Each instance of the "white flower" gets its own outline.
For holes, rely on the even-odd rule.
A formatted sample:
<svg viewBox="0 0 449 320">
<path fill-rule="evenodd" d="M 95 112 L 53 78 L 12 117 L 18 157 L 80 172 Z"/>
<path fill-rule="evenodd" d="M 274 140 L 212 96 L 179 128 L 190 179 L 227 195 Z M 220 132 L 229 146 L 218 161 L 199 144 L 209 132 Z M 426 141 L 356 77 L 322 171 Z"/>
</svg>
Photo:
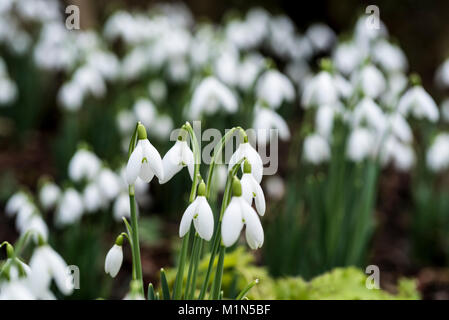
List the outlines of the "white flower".
<svg viewBox="0 0 449 320">
<path fill-rule="evenodd" d="M 251 89 L 257 77 L 261 71 L 264 66 L 264 59 L 260 54 L 253 53 L 244 59 L 239 67 L 238 72 L 238 77 L 237 81 L 240 88 L 245 91 Z"/>
<path fill-rule="evenodd" d="M 386 87 L 386 81 L 383 75 L 374 65 L 368 64 L 363 67 L 359 72 L 353 74 L 351 80 L 354 86 L 361 89 L 365 95 L 371 98 L 375 99 L 381 95 L 385 91 Z"/>
<path fill-rule="evenodd" d="M 113 279 L 117 275 L 121 267 L 123 260 L 123 254 L 122 245 L 114 244 L 114 245 L 109 251 L 106 256 L 105 261 L 105 270 L 106 274 L 109 274 Z"/>
<path fill-rule="evenodd" d="M 340 105 L 333 106 L 327 105 L 323 105 L 318 108 L 315 118 L 315 123 L 316 131 L 323 137 L 330 141 L 332 134 L 334 123 L 334 119 L 336 115 L 341 112 Z"/>
<path fill-rule="evenodd" d="M 98 173 L 100 169 L 101 165 L 100 159 L 93 153 L 91 151 L 81 148 L 75 154 L 69 162 L 68 171 L 69 176 L 73 181 L 78 182 L 83 179 L 92 180 Z"/>
<path fill-rule="evenodd" d="M 254 178 L 250 172 L 248 173 L 244 173 L 241 179 L 242 193 L 242 197 L 248 202 L 251 206 L 254 198 L 255 206 L 256 204 L 256 209 L 260 216 L 264 216 L 266 207 L 264 194 L 261 187 Z"/>
<path fill-rule="evenodd" d="M 146 133 L 144 138 L 139 140 L 128 161 L 126 168 L 126 179 L 128 184 L 131 185 L 135 183 L 138 176 L 145 182 L 149 183 L 156 174 L 160 181 L 164 179 L 164 174 L 162 160 L 159 153 L 146 137 Z"/>
<path fill-rule="evenodd" d="M 63 258 L 47 244 L 37 247 L 34 251 L 29 264 L 31 271 L 29 278 L 30 287 L 33 294 L 40 298 L 44 295 L 46 295 L 50 286 L 52 277 L 54 279 L 59 290 L 65 295 L 71 294 L 73 290 L 72 278 L 67 268 L 67 265 Z"/>
<path fill-rule="evenodd" d="M 288 140 L 290 137 L 290 131 L 286 122 L 282 117 L 273 110 L 257 105 L 254 111 L 255 117 L 253 123 L 253 127 L 256 131 L 258 143 L 265 145 L 269 142 L 270 136 L 270 129 L 275 129 L 278 133 L 281 140 Z"/>
<path fill-rule="evenodd" d="M 161 102 L 165 100 L 167 96 L 167 87 L 164 81 L 157 79 L 155 79 L 150 82 L 148 86 L 148 90 L 149 94 L 152 99 L 157 102 Z"/>
<path fill-rule="evenodd" d="M 305 86 L 303 93 L 301 102 L 303 107 L 307 108 L 311 106 L 330 105 L 337 103 L 339 96 L 339 92 L 334 80 L 330 73 L 325 71 L 321 71 L 308 82 Z"/>
<path fill-rule="evenodd" d="M 119 178 L 116 173 L 114 173 L 111 169 L 107 168 L 102 168 L 97 178 L 97 183 L 102 195 L 107 199 L 110 200 L 114 199 L 119 193 L 121 189 L 121 186 Z"/>
<path fill-rule="evenodd" d="M 136 118 L 133 112 L 128 110 L 121 110 L 117 115 L 116 120 L 119 131 L 123 134 L 128 134 L 133 131 L 134 127 L 135 129 Z"/>
<path fill-rule="evenodd" d="M 0 300 L 35 300 L 36 298 L 30 290 L 25 279 L 21 279 L 19 280 L 9 281 L 0 285 Z"/>
<path fill-rule="evenodd" d="M 389 116 L 389 120 L 391 129 L 393 134 L 400 140 L 407 143 L 411 143 L 413 139 L 413 135 L 412 130 L 410 126 L 404 117 L 400 114 L 396 112 L 395 113 Z"/>
<path fill-rule="evenodd" d="M 229 46 L 222 51 L 216 59 L 214 65 L 215 73 L 221 81 L 227 85 L 231 86 L 235 86 L 237 83 L 239 72 L 238 74 L 239 66 L 239 54 L 237 49 L 233 46 Z"/>
<path fill-rule="evenodd" d="M 381 160 L 383 165 L 387 164 L 391 161 L 397 169 L 403 171 L 407 171 L 411 169 L 415 162 L 415 155 L 412 147 L 408 144 L 398 141 L 395 137 L 390 135 L 383 144 L 381 154 Z"/>
<path fill-rule="evenodd" d="M 366 124 L 371 128 L 375 129 L 378 133 L 382 133 L 385 129 L 387 124 L 386 118 L 381 108 L 369 97 L 365 97 L 357 104 L 354 110 L 353 117 L 353 126 L 356 127 L 361 125 Z"/>
<path fill-rule="evenodd" d="M 380 40 L 375 43 L 372 52 L 373 61 L 379 64 L 385 71 L 389 72 L 404 71 L 407 69 L 408 63 L 405 55 L 401 49 L 397 46 L 392 44 L 385 40 Z"/>
<path fill-rule="evenodd" d="M 171 149 L 167 152 L 162 160 L 164 171 L 164 179 L 158 181 L 162 184 L 167 182 L 184 167 L 187 167 L 191 178 L 193 181 L 194 167 L 194 158 L 193 153 L 185 140 L 179 140 L 179 138 Z"/>
<path fill-rule="evenodd" d="M 376 139 L 373 133 L 368 129 L 359 127 L 354 129 L 351 133 L 348 139 L 346 152 L 349 159 L 355 162 L 360 162 L 368 157 L 373 155 L 376 150 Z"/>
<path fill-rule="evenodd" d="M 434 172 L 440 172 L 447 169 L 449 166 L 449 134 L 445 133 L 440 133 L 435 139 L 431 146 L 427 152 L 426 159 L 428 168 Z"/>
<path fill-rule="evenodd" d="M 426 119 L 432 122 L 436 122 L 439 117 L 438 107 L 433 99 L 421 86 L 417 85 L 406 91 L 399 101 L 398 106 L 398 111 L 406 117 L 410 114 L 418 119 Z"/>
<path fill-rule="evenodd" d="M 154 121 L 156 117 L 156 108 L 152 102 L 148 99 L 140 98 L 135 103 L 133 107 L 133 109 L 137 119 L 142 122 L 143 125 L 147 127 L 152 127 Z"/>
<path fill-rule="evenodd" d="M 45 210 L 48 210 L 54 208 L 61 194 L 61 190 L 60 189 L 56 184 L 51 182 L 46 182 L 42 187 L 39 192 L 39 200 Z"/>
<path fill-rule="evenodd" d="M 39 236 L 46 241 L 48 240 L 48 228 L 45 222 L 40 215 L 36 214 L 33 214 L 24 224 L 20 230 L 21 234 L 23 234 L 29 231 L 30 231 L 34 232 L 33 237 L 33 238 L 36 243 L 38 242 L 38 238 Z"/>
<path fill-rule="evenodd" d="M 193 94 L 190 107 L 190 117 L 195 120 L 201 113 L 212 114 L 218 111 L 219 107 L 223 107 L 228 113 L 235 113 L 238 107 L 237 100 L 232 91 L 214 77 L 207 77 L 197 86 Z"/>
<path fill-rule="evenodd" d="M 263 173 L 263 163 L 261 158 L 257 151 L 253 148 L 249 142 L 240 143 L 240 144 L 234 154 L 231 156 L 228 167 L 228 171 L 232 170 L 233 166 L 245 157 L 251 165 L 252 169 L 252 174 L 257 182 L 260 183 L 262 179 Z M 242 167 L 243 169 L 243 162 Z"/>
<path fill-rule="evenodd" d="M 84 93 L 81 88 L 77 83 L 70 81 L 71 82 L 64 83 L 61 87 L 58 93 L 58 97 L 57 98 L 60 105 L 64 108 L 69 111 L 76 111 L 80 109 L 82 105 L 84 98 Z"/>
<path fill-rule="evenodd" d="M 19 191 L 9 198 L 6 204 L 5 209 L 6 214 L 11 217 L 12 216 L 16 214 L 22 207 L 24 204 L 29 203 L 29 199 L 27 195 L 23 191 Z"/>
<path fill-rule="evenodd" d="M 349 75 L 353 71 L 359 66 L 363 58 L 360 51 L 357 47 L 353 42 L 346 42 L 338 45 L 335 50 L 333 54 L 333 62 L 335 66 L 339 71 L 345 75 Z"/>
<path fill-rule="evenodd" d="M 273 176 L 271 176 L 267 178 L 265 184 L 265 188 L 269 196 L 275 200 L 279 200 L 282 199 L 285 194 L 285 184 L 283 179 L 277 175 Z"/>
<path fill-rule="evenodd" d="M 193 219 L 195 229 L 198 233 L 201 238 L 209 242 L 213 234 L 214 224 L 214 220 L 212 211 L 207 201 L 206 196 L 199 194 L 193 202 L 188 206 L 183 215 L 181 221 L 179 229 L 179 236 L 184 237 L 189 230 Z"/>
<path fill-rule="evenodd" d="M 72 224 L 80 220 L 84 210 L 82 198 L 78 192 L 74 188 L 69 188 L 64 192 L 60 201 L 56 209 L 55 222 L 57 225 L 62 226 Z"/>
<path fill-rule="evenodd" d="M 95 183 L 89 183 L 91 184 L 87 185 L 83 192 L 83 202 L 87 212 L 92 213 L 97 211 L 105 205 L 103 198 L 102 192 L 100 190 L 99 186 Z"/>
<path fill-rule="evenodd" d="M 284 101 L 287 102 L 292 102 L 295 97 L 295 90 L 290 80 L 284 75 L 278 71 L 274 70 L 269 70 L 264 73 L 261 76 L 258 80 L 256 86 L 256 94 L 257 98 L 267 103 L 271 108 L 276 109 L 280 107 Z"/>
<path fill-rule="evenodd" d="M 309 163 L 316 165 L 323 163 L 329 160 L 331 153 L 330 147 L 328 141 L 320 135 L 316 133 L 314 133 L 307 136 L 304 141 L 303 152 L 304 150 L 304 159 Z"/>
<path fill-rule="evenodd" d="M 258 216 L 254 209 L 245 201 L 241 195 L 239 196 L 233 196 L 229 204 L 224 213 L 222 223 L 222 227 L 221 231 L 223 244 L 227 247 L 232 246 L 238 239 L 243 226 L 246 225 L 246 240 L 251 249 L 255 250 L 261 247 L 264 241 L 264 232 Z"/>
<path fill-rule="evenodd" d="M 435 80 L 439 87 L 443 88 L 447 88 L 449 85 L 449 59 L 446 59 L 442 65 L 437 69 L 435 77 Z"/>
<path fill-rule="evenodd" d="M 98 70 L 91 67 L 92 66 L 84 65 L 76 70 L 73 76 L 72 82 L 77 84 L 81 89 L 82 92 L 90 92 L 94 97 L 100 98 L 104 96 L 106 92 L 106 85 L 101 74 Z"/>
<path fill-rule="evenodd" d="M 441 110 L 442 119 L 443 119 L 445 123 L 449 123 L 449 99 L 445 99 L 441 104 L 440 108 Z"/>
<path fill-rule="evenodd" d="M 336 40 L 336 36 L 333 30 L 328 26 L 322 23 L 315 23 L 308 28 L 306 32 L 306 36 L 308 37 L 314 48 L 318 52 L 329 50 Z"/>
<path fill-rule="evenodd" d="M 130 210 L 129 195 L 125 193 L 121 193 L 117 198 L 114 203 L 113 208 L 113 214 L 114 218 L 117 222 L 121 222 L 123 217 L 130 217 Z"/>
</svg>

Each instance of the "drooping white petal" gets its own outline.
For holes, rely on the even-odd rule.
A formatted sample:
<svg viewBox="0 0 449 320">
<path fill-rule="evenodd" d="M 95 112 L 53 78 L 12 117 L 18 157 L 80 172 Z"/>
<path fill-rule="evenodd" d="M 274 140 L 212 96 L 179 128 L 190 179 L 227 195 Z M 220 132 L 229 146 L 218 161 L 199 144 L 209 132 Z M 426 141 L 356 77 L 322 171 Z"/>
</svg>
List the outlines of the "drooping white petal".
<svg viewBox="0 0 449 320">
<path fill-rule="evenodd" d="M 257 151 L 248 143 L 244 143 L 244 156 L 246 157 L 252 168 L 252 174 L 258 183 L 260 183 L 262 179 L 263 173 L 263 163 L 261 158 Z M 242 165 L 243 167 L 243 162 Z"/>
<path fill-rule="evenodd" d="M 140 143 L 138 143 L 131 155 L 128 161 L 126 168 L 126 180 L 129 185 L 134 184 L 140 172 L 140 171 L 142 164 L 143 152 L 142 147 Z"/>
<path fill-rule="evenodd" d="M 114 278 L 118 273 L 122 264 L 123 258 L 123 253 L 122 246 L 120 246 L 116 244 L 113 244 L 115 245 L 111 248 L 107 254 L 105 261 L 105 272 Z"/>
<path fill-rule="evenodd" d="M 162 161 L 161 157 L 159 153 L 156 149 L 150 142 L 148 139 L 142 139 L 144 140 L 140 140 L 140 142 L 142 146 L 143 153 L 143 157 L 147 158 L 149 164 L 151 168 L 151 169 L 154 173 L 160 180 L 164 180 L 164 175 Z"/>
<path fill-rule="evenodd" d="M 181 238 L 185 236 L 189 230 L 191 225 L 192 220 L 194 215 L 197 210 L 198 204 L 199 204 L 198 197 L 187 207 L 182 217 L 179 229 L 179 235 Z"/>
<path fill-rule="evenodd" d="M 233 197 L 227 208 L 224 213 L 222 223 L 222 238 L 223 244 L 227 247 L 231 246 L 237 241 L 241 231 L 243 227 L 242 215 L 241 208 L 237 197 Z"/>
<path fill-rule="evenodd" d="M 50 247 L 46 245 L 48 263 L 51 273 L 53 276 L 56 284 L 58 288 L 64 295 L 70 295 L 73 291 L 71 276 L 68 271 L 67 265 L 63 258 L 55 251 Z"/>
<path fill-rule="evenodd" d="M 266 207 L 264 194 L 262 188 L 252 176 L 250 176 L 250 183 L 252 184 L 253 188 L 252 188 L 254 193 L 253 195 L 256 207 L 256 209 L 260 216 L 263 216 L 265 213 Z"/>
<path fill-rule="evenodd" d="M 211 239 L 213 232 L 214 226 L 214 222 L 212 210 L 209 205 L 205 197 L 203 196 L 197 196 L 198 204 L 196 212 L 194 214 L 193 219 L 195 228 L 201 238 L 207 241 Z"/>
<path fill-rule="evenodd" d="M 148 183 L 153 179 L 154 175 L 154 174 L 148 161 L 146 159 L 144 160 L 143 160 L 139 174 L 139 178 L 141 178 L 144 182 Z"/>
<path fill-rule="evenodd" d="M 253 186 L 250 180 L 250 177 L 252 177 L 252 175 L 248 173 L 244 173 L 240 181 L 242 189 L 242 198 L 244 198 L 250 205 L 252 204 L 253 196 Z"/>
<path fill-rule="evenodd" d="M 243 218 L 245 222 L 246 227 L 246 231 L 245 231 L 247 242 L 250 248 L 254 250 L 259 248 L 263 245 L 264 239 L 264 232 L 258 216 L 254 209 L 242 198 L 238 198 L 241 209 Z"/>
<path fill-rule="evenodd" d="M 194 156 L 192 151 L 188 146 L 186 141 L 184 141 L 180 144 L 182 144 L 182 160 L 183 164 L 187 166 L 191 179 L 193 180 L 194 168 Z"/>
</svg>

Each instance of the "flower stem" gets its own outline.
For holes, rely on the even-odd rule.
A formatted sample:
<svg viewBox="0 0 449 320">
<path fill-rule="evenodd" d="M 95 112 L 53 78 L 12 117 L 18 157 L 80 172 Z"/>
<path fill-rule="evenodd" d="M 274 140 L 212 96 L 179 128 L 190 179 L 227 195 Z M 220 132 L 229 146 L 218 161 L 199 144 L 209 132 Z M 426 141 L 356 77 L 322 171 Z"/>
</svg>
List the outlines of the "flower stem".
<svg viewBox="0 0 449 320">
<path fill-rule="evenodd" d="M 218 263 L 217 264 L 217 268 L 214 281 L 212 288 L 211 299 L 216 300 L 218 300 L 220 295 L 222 278 L 224 266 L 224 260 L 226 248 L 223 244 L 220 247 Z"/>
<path fill-rule="evenodd" d="M 134 271 L 135 280 L 139 281 L 141 293 L 144 294 L 143 284 L 142 267 L 141 262 L 139 241 L 137 216 L 135 198 L 134 189 L 134 185 L 130 185 L 129 188 L 130 210 L 131 214 L 132 243 L 132 251 Z"/>
</svg>

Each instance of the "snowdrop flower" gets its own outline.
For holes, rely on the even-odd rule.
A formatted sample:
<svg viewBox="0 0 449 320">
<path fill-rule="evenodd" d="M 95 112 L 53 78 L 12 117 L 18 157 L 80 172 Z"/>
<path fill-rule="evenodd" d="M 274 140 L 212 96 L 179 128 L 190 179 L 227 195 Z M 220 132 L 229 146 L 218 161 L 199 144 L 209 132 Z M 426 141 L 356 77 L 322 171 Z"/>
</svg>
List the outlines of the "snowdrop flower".
<svg viewBox="0 0 449 320">
<path fill-rule="evenodd" d="M 245 233 L 247 242 L 251 249 L 255 250 L 261 247 L 264 241 L 264 232 L 261 223 L 257 214 L 255 211 L 242 196 L 242 186 L 238 178 L 234 177 L 232 188 L 233 190 L 233 196 L 223 215 L 222 226 L 221 225 L 222 241 L 226 247 L 232 246 L 238 239 L 244 225 L 246 225 L 246 229 Z"/>
<path fill-rule="evenodd" d="M 237 84 L 239 72 L 238 73 L 239 65 L 239 52 L 235 47 L 231 46 L 223 50 L 219 55 L 215 61 L 214 65 L 215 73 L 222 82 L 229 86 L 234 86 Z"/>
<path fill-rule="evenodd" d="M 438 107 L 432 97 L 419 85 L 415 85 L 404 93 L 400 99 L 398 105 L 398 111 L 406 117 L 410 114 L 414 117 L 418 119 L 426 119 L 432 122 L 436 122 L 439 117 Z"/>
<path fill-rule="evenodd" d="M 123 135 L 127 135 L 135 129 L 136 118 L 133 112 L 128 110 L 122 110 L 117 114 L 116 121 L 119 130 L 122 134 Z"/>
<path fill-rule="evenodd" d="M 166 140 L 169 138 L 174 126 L 172 118 L 169 115 L 165 114 L 161 114 L 157 115 L 154 121 L 152 127 L 152 131 L 149 133 L 156 138 L 160 140 Z"/>
<path fill-rule="evenodd" d="M 133 109 L 137 119 L 141 121 L 143 125 L 148 127 L 152 126 L 154 121 L 156 117 L 156 108 L 152 102 L 149 99 L 141 98 L 134 103 Z"/>
<path fill-rule="evenodd" d="M 333 30 L 328 26 L 322 23 L 317 23 L 312 25 L 307 29 L 306 34 L 313 46 L 316 51 L 319 52 L 325 51 L 331 48 L 334 43 L 336 39 L 336 36 Z"/>
<path fill-rule="evenodd" d="M 100 159 L 96 155 L 90 151 L 80 147 L 72 158 L 69 163 L 68 169 L 68 173 L 71 180 L 75 182 L 79 182 L 84 179 L 88 180 L 92 180 L 98 173 L 100 169 L 101 165 Z"/>
<path fill-rule="evenodd" d="M 408 65 L 406 57 L 402 50 L 398 46 L 391 44 L 385 40 L 380 40 L 375 43 L 372 52 L 373 61 L 379 64 L 385 71 L 390 72 L 405 71 Z"/>
<path fill-rule="evenodd" d="M 435 139 L 431 146 L 428 150 L 426 156 L 427 167 L 432 171 L 437 173 L 447 169 L 449 166 L 449 134 L 445 133 L 440 133 Z"/>
<path fill-rule="evenodd" d="M 331 153 L 330 147 L 328 142 L 320 134 L 314 133 L 307 136 L 304 141 L 303 152 L 304 150 L 304 159 L 309 163 L 316 165 L 323 163 L 329 160 Z"/>
<path fill-rule="evenodd" d="M 212 114 L 218 111 L 219 107 L 223 107 L 228 113 L 235 113 L 238 107 L 237 100 L 235 96 L 229 88 L 228 88 L 214 77 L 207 77 L 198 85 L 193 94 L 190 107 L 190 116 L 195 120 L 201 113 Z"/>
<path fill-rule="evenodd" d="M 447 123 L 449 123 L 449 99 L 445 99 L 441 104 L 440 110 L 441 110 L 442 119 Z"/>
<path fill-rule="evenodd" d="M 13 281 L 9 281 L 0 285 L 0 300 L 35 300 L 36 298 L 30 290 L 27 285 L 26 280 L 15 280 Z"/>
<path fill-rule="evenodd" d="M 349 159 L 355 162 L 360 162 L 373 154 L 375 150 L 376 139 L 372 132 L 368 129 L 359 127 L 354 129 L 351 133 L 348 139 L 346 152 Z"/>
<path fill-rule="evenodd" d="M 293 86 L 290 80 L 284 75 L 278 71 L 274 70 L 269 70 L 264 73 L 261 76 L 258 80 L 256 86 L 256 94 L 257 98 L 267 103 L 271 108 L 276 109 L 280 107 L 284 101 L 287 102 L 292 102 L 295 97 L 295 91 Z"/>
<path fill-rule="evenodd" d="M 411 143 L 413 139 L 413 135 L 412 130 L 410 126 L 404 117 L 400 114 L 396 112 L 394 114 L 390 115 L 388 120 L 390 124 L 391 130 L 395 137 L 396 137 L 403 142 L 407 143 Z"/>
<path fill-rule="evenodd" d="M 244 59 L 237 71 L 239 75 L 237 79 L 239 87 L 244 91 L 249 90 L 253 86 L 255 81 L 259 74 L 262 70 L 265 64 L 264 59 L 261 55 L 254 53 Z"/>
<path fill-rule="evenodd" d="M 64 226 L 75 223 L 76 221 L 80 220 L 82 215 L 84 211 L 83 201 L 81 196 L 74 188 L 69 188 L 65 190 L 59 203 L 56 209 L 55 222 L 58 226 Z"/>
<path fill-rule="evenodd" d="M 91 184 L 87 185 L 83 192 L 83 203 L 85 208 L 87 212 L 92 213 L 97 211 L 105 205 L 103 198 L 102 192 L 100 190 L 99 186 L 95 183 L 89 183 Z"/>
<path fill-rule="evenodd" d="M 116 173 L 114 173 L 111 169 L 107 168 L 102 168 L 97 178 L 97 182 L 99 190 L 101 191 L 101 195 L 103 195 L 107 200 L 111 200 L 115 198 L 119 193 L 121 189 L 121 184 L 119 178 Z"/>
<path fill-rule="evenodd" d="M 212 210 L 209 205 L 205 196 L 206 190 L 205 185 L 202 180 L 198 187 L 198 194 L 196 198 L 187 208 L 184 213 L 180 224 L 179 231 L 179 235 L 181 238 L 185 236 L 190 229 L 191 224 L 193 219 L 194 226 L 196 231 L 201 238 L 209 242 L 213 234 L 214 224 L 214 220 Z"/>
<path fill-rule="evenodd" d="M 162 160 L 164 171 L 164 179 L 159 181 L 162 184 L 167 182 L 176 174 L 182 170 L 182 168 L 187 167 L 191 178 L 193 181 L 194 167 L 194 156 L 192 151 L 189 147 L 185 139 L 185 131 L 179 135 L 178 139 L 174 145 L 165 155 Z"/>
<path fill-rule="evenodd" d="M 282 199 L 285 194 L 285 184 L 282 178 L 277 175 L 273 176 L 271 176 L 267 178 L 265 185 L 265 188 L 269 196 L 275 200 L 279 200 Z"/>
<path fill-rule="evenodd" d="M 244 142 L 240 144 L 230 159 L 228 167 L 228 172 L 232 170 L 233 166 L 241 160 L 246 158 L 251 165 L 252 169 L 252 174 L 257 182 L 260 183 L 262 179 L 263 173 L 263 163 L 261 158 L 257 151 L 251 145 L 248 141 L 247 135 L 244 138 Z M 242 167 L 243 169 L 243 162 Z"/>
<path fill-rule="evenodd" d="M 384 114 L 381 108 L 369 97 L 365 97 L 357 104 L 354 110 L 353 117 L 353 125 L 356 127 L 363 124 L 368 124 L 369 127 L 375 129 L 379 133 L 384 132 L 387 122 Z"/>
<path fill-rule="evenodd" d="M 245 160 L 244 165 L 243 174 L 241 180 L 242 192 L 242 196 L 251 206 L 254 198 L 255 206 L 256 204 L 256 209 L 260 216 L 264 216 L 266 207 L 265 202 L 265 197 L 263 191 L 261 187 L 254 178 L 251 173 L 251 166 L 247 160 Z"/>
<path fill-rule="evenodd" d="M 258 143 L 265 145 L 269 142 L 270 136 L 270 129 L 275 129 L 278 133 L 281 140 L 288 140 L 290 137 L 290 131 L 286 122 L 282 117 L 273 110 L 263 106 L 257 105 L 254 111 L 255 117 L 253 123 L 253 127 L 256 131 Z"/>
<path fill-rule="evenodd" d="M 157 102 L 161 102 L 165 100 L 167 96 L 167 87 L 164 81 L 157 79 L 155 79 L 150 82 L 148 86 L 148 90 L 149 94 L 152 99 Z"/>
<path fill-rule="evenodd" d="M 0 77 L 0 105 L 4 105 L 12 103 L 16 98 L 18 94 L 18 90 L 16 84 L 8 78 L 4 78 Z"/>
<path fill-rule="evenodd" d="M 60 198 L 61 192 L 60 188 L 54 183 L 50 182 L 46 182 L 40 189 L 39 194 L 39 200 L 42 206 L 45 210 L 48 210 L 54 208 L 57 203 L 58 199 Z"/>
<path fill-rule="evenodd" d="M 65 109 L 69 111 L 76 111 L 80 109 L 82 105 L 84 98 L 84 93 L 82 90 L 82 88 L 73 82 L 68 82 L 63 84 L 58 93 L 58 97 L 57 98 L 60 105 Z"/>
<path fill-rule="evenodd" d="M 45 222 L 40 215 L 36 214 L 33 214 L 25 223 L 20 230 L 21 234 L 24 234 L 29 231 L 34 233 L 33 236 L 35 243 L 39 243 L 38 242 L 39 235 L 45 241 L 49 240 L 48 239 L 48 227 Z"/>
<path fill-rule="evenodd" d="M 326 71 L 321 71 L 308 82 L 305 87 L 303 93 L 301 102 L 303 107 L 306 108 L 313 106 L 328 105 L 334 104 L 338 101 L 339 93 L 334 80 L 330 73 Z"/>
<path fill-rule="evenodd" d="M 54 280 L 59 290 L 65 295 L 70 295 L 73 291 L 72 279 L 70 274 L 67 269 L 67 265 L 63 258 L 47 244 L 41 241 L 40 245 L 35 249 L 29 263 L 31 271 L 29 278 L 30 287 L 33 294 L 40 298 L 44 295 L 46 296 L 51 283 L 52 277 Z"/>
<path fill-rule="evenodd" d="M 447 88 L 449 85 L 449 59 L 446 59 L 442 65 L 437 69 L 435 76 L 435 81 L 439 87 L 443 88 Z"/>
<path fill-rule="evenodd" d="M 106 92 L 106 85 L 101 74 L 95 69 L 90 66 L 86 65 L 76 70 L 73 77 L 72 81 L 78 85 L 81 88 L 82 92 L 90 92 L 94 97 L 99 98 L 103 97 Z"/>
<path fill-rule="evenodd" d="M 10 217 L 13 216 L 18 213 L 21 208 L 26 204 L 29 203 L 29 199 L 26 193 L 22 191 L 19 191 L 9 198 L 6 204 L 5 209 L 6 214 Z"/>
<path fill-rule="evenodd" d="M 315 118 L 315 127 L 318 134 L 330 141 L 332 134 L 334 124 L 334 120 L 335 116 L 341 112 L 340 105 L 335 106 L 327 105 L 323 105 L 318 108 Z"/>
<path fill-rule="evenodd" d="M 115 221 L 120 222 L 121 222 L 123 217 L 127 217 L 126 218 L 130 217 L 129 195 L 125 193 L 121 193 L 117 198 L 114 203 L 113 208 L 113 214 Z"/>
<path fill-rule="evenodd" d="M 123 236 L 119 235 L 116 240 L 115 244 L 114 245 L 109 251 L 106 256 L 105 261 L 105 273 L 110 275 L 113 278 L 115 278 L 119 271 L 121 267 L 123 260 L 123 252 L 122 248 L 123 242 Z"/>
<path fill-rule="evenodd" d="M 408 144 L 403 143 L 399 141 L 393 136 L 389 136 L 384 143 L 382 152 L 381 153 L 381 160 L 384 165 L 391 161 L 397 169 L 403 171 L 407 171 L 411 169 L 415 162 L 415 155 L 412 147 Z"/>
<path fill-rule="evenodd" d="M 145 182 L 149 183 L 156 174 L 160 181 L 164 179 L 163 165 L 160 155 L 156 149 L 147 138 L 147 135 L 145 127 L 139 123 L 138 128 L 138 142 L 129 159 L 126 168 L 126 180 L 129 185 L 133 185 L 139 176 Z"/>
<path fill-rule="evenodd" d="M 386 89 L 386 81 L 383 75 L 374 65 L 368 64 L 363 67 L 360 71 L 354 74 L 351 80 L 355 87 L 360 88 L 365 95 L 371 98 L 375 99 L 381 95 Z"/>
<path fill-rule="evenodd" d="M 338 45 L 335 50 L 332 57 L 334 65 L 339 71 L 345 75 L 351 74 L 360 64 L 363 58 L 360 51 L 357 47 L 353 42 L 346 42 Z"/>
</svg>

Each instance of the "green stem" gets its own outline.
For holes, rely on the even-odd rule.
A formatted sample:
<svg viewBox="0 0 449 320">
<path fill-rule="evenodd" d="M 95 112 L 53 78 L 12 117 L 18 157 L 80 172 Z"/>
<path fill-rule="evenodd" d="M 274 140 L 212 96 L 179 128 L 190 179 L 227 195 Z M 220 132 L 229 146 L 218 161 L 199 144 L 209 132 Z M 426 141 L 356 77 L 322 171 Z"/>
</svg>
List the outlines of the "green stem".
<svg viewBox="0 0 449 320">
<path fill-rule="evenodd" d="M 191 280 L 193 272 L 193 267 L 195 256 L 196 251 L 198 246 L 198 242 L 199 238 L 197 234 L 195 233 L 192 246 L 192 252 L 190 257 L 188 274 L 186 283 L 185 296 L 186 300 L 190 292 Z"/>
<path fill-rule="evenodd" d="M 216 300 L 218 300 L 220 295 L 222 278 L 224 266 L 224 260 L 226 248 L 222 245 L 220 246 L 219 257 L 214 282 L 212 287 L 213 289 L 211 296 L 211 299 Z"/>
<path fill-rule="evenodd" d="M 134 189 L 134 185 L 130 185 L 129 188 L 130 210 L 131 214 L 132 243 L 132 251 L 134 270 L 135 271 L 133 274 L 135 279 L 133 280 L 138 280 L 140 284 L 140 288 L 142 295 L 144 294 L 143 285 L 142 267 L 141 262 L 139 241 L 137 216 L 135 198 Z"/>
</svg>

